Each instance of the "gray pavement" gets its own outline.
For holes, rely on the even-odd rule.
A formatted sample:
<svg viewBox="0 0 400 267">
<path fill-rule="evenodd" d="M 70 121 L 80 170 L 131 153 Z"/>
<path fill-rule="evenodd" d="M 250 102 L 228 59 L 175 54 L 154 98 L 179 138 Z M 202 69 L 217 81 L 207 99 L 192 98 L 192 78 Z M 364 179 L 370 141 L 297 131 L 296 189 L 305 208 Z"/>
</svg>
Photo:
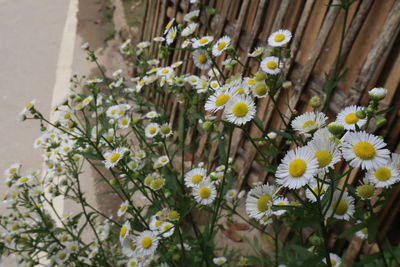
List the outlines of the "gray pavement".
<svg viewBox="0 0 400 267">
<path fill-rule="evenodd" d="M 0 0 L 0 103 L 0 172 L 16 161 L 23 164 L 23 169 L 27 170 L 31 168 L 40 169 L 41 165 L 40 151 L 33 150 L 33 142 L 41 133 L 37 122 L 29 121 L 18 123 L 16 117 L 26 103 L 35 98 L 38 100 L 38 107 L 45 115 L 49 115 L 53 91 L 58 55 L 69 3 L 69 0 Z M 15 262 L 10 259 L 4 259 L 0 266 L 16 266 Z M 7 190 L 2 180 L 0 186 L 0 194 Z M 0 207 L 0 213 L 4 214 L 4 207 Z"/>
</svg>

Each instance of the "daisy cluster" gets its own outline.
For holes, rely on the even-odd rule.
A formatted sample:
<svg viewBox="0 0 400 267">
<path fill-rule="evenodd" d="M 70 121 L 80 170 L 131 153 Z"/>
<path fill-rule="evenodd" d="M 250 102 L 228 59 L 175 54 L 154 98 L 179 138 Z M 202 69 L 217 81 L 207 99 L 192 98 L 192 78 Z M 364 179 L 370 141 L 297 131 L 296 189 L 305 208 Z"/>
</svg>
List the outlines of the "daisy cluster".
<svg viewBox="0 0 400 267">
<path fill-rule="evenodd" d="M 291 87 L 291 82 L 284 80 L 285 59 L 290 55 L 291 32 L 283 28 L 269 35 L 266 46 L 258 47 L 247 56 L 260 64 L 254 72 L 246 69 L 233 45 L 237 42 L 228 36 L 217 38 L 210 35 L 200 36 L 199 17 L 205 12 L 204 5 L 198 1 L 192 1 L 192 9 L 180 19 L 180 23 L 174 18 L 167 23 L 162 35 L 133 45 L 130 38 L 121 44 L 120 52 L 137 67 L 135 76 L 131 77 L 121 68 L 107 76 L 90 78 L 78 75 L 72 76 L 72 90 L 53 109 L 55 119 L 49 121 L 38 111 L 36 100 L 29 102 L 18 115 L 18 121 L 33 119 L 39 120 L 43 134 L 34 141 L 33 147 L 42 151 L 43 171 L 33 170 L 23 172 L 19 163 L 12 164 L 4 173 L 8 191 L 2 195 L 0 201 L 12 207 L 10 216 L 0 216 L 0 224 L 5 230 L 1 235 L 3 246 L 10 251 L 21 251 L 20 266 L 31 266 L 38 261 L 33 255 L 46 251 L 51 266 L 204 266 L 250 266 L 266 261 L 249 257 L 231 248 L 217 249 L 217 239 L 223 234 L 237 242 L 236 230 L 255 228 L 265 233 L 297 219 L 296 210 L 310 211 L 321 217 L 319 222 L 325 227 L 332 222 L 354 221 L 361 227 L 355 234 L 363 239 L 369 235 L 365 219 L 374 212 L 370 210 L 363 216 L 357 216 L 356 199 L 371 205 L 373 196 L 380 197 L 400 180 L 400 155 L 389 151 L 385 142 L 371 132 L 386 123 L 378 111 L 379 102 L 388 94 L 385 88 L 375 88 L 369 91 L 369 107 L 355 106 L 344 107 L 334 119 L 319 111 L 320 99 L 314 96 L 309 102 L 314 111 L 293 115 L 284 131 L 274 130 L 264 134 L 261 141 L 251 137 L 246 127 L 254 122 L 259 129 L 256 105 L 266 97 L 274 100 L 277 92 Z M 242 130 L 263 160 L 256 160 L 273 176 L 268 183 L 258 182 L 247 192 L 238 188 L 245 177 L 239 177 L 240 168 L 230 156 L 234 130 Z M 111 213 L 101 211 L 89 202 L 82 188 L 80 175 L 88 164 L 109 190 L 101 197 L 107 201 L 109 193 L 119 198 Z M 69 212 L 68 207 L 60 214 L 55 207 L 55 199 L 59 195 L 83 208 L 78 214 Z M 165 60 L 173 49 L 183 49 L 187 58 L 175 62 Z M 348 183 L 348 177 L 356 169 L 360 171 L 362 181 L 354 189 Z M 328 252 L 322 262 L 338 267 L 342 262 L 338 255 Z M 86 42 L 82 47 L 87 53 L 89 60 L 98 63 L 95 53 Z M 196 150 L 201 142 L 206 144 L 199 160 Z M 162 99 L 172 97 L 176 101 L 172 107 Z M 178 119 L 168 117 L 177 110 L 181 112 Z M 156 45 L 158 49 L 158 58 L 150 53 Z M 209 146 L 218 142 L 218 154 Z M 243 208 L 252 222 L 238 211 Z M 267 262 L 278 266 L 277 257 Z M 236 222 L 237 217 L 245 222 L 245 226 Z M 275 147 L 275 152 L 261 146 Z M 89 231 L 90 238 L 81 238 Z M 189 73 L 182 73 L 186 69 L 194 69 Z"/>
</svg>

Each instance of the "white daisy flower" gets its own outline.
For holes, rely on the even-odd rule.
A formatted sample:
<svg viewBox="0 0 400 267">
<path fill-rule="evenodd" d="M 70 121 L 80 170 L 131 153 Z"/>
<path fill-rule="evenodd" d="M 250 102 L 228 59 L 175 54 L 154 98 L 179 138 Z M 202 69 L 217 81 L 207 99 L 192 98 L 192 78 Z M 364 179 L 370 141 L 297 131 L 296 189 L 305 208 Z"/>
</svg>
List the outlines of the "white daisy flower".
<svg viewBox="0 0 400 267">
<path fill-rule="evenodd" d="M 225 197 L 227 200 L 231 200 L 235 198 L 237 195 L 237 190 L 233 189 L 231 189 L 227 191 L 225 195 Z"/>
<path fill-rule="evenodd" d="M 354 198 L 349 195 L 348 192 L 344 192 L 339 202 L 340 193 L 342 192 L 336 191 L 333 196 L 332 202 L 330 207 L 329 210 L 328 215 L 332 214 L 334 218 L 348 221 L 353 215 L 355 211 L 354 200 Z"/>
<path fill-rule="evenodd" d="M 276 190 L 275 186 L 267 184 L 263 184 L 257 186 L 249 191 L 247 195 L 245 206 L 247 214 L 252 218 L 259 220 L 265 217 L 268 217 L 273 213 L 271 208 L 273 203 L 274 197 Z"/>
<path fill-rule="evenodd" d="M 164 222 L 164 224 L 163 222 L 159 228 L 159 231 L 161 235 L 165 238 L 167 238 L 174 234 L 174 225 L 172 223 L 168 222 Z"/>
<path fill-rule="evenodd" d="M 63 250 L 59 250 L 54 257 L 55 262 L 60 265 L 64 263 L 66 261 L 67 261 L 70 255 L 70 252 L 66 249 L 61 249 Z"/>
<path fill-rule="evenodd" d="M 118 210 L 117 215 L 118 216 L 120 217 L 124 215 L 128 209 L 129 205 L 129 201 L 127 200 L 122 203 L 121 204 Z"/>
<path fill-rule="evenodd" d="M 178 61 L 172 64 L 171 65 L 172 68 L 177 68 L 183 64 L 183 61 Z"/>
<path fill-rule="evenodd" d="M 139 42 L 136 46 L 138 47 L 136 48 L 144 49 L 150 46 L 151 44 L 151 43 L 147 41 L 142 41 L 144 42 Z"/>
<path fill-rule="evenodd" d="M 341 266 L 342 261 L 340 257 L 337 255 L 333 253 L 328 254 L 330 255 L 331 266 L 333 267 L 337 267 Z M 326 265 L 327 264 L 326 259 L 325 257 L 323 260 L 323 261 Z"/>
<path fill-rule="evenodd" d="M 24 175 L 26 176 L 22 176 L 16 181 L 16 185 L 22 185 L 30 183 L 33 179 L 34 178 L 30 175 Z"/>
<path fill-rule="evenodd" d="M 385 98 L 387 94 L 387 89 L 385 88 L 372 88 L 368 93 L 369 97 L 375 100 L 381 100 Z"/>
<path fill-rule="evenodd" d="M 218 56 L 220 56 L 229 46 L 231 42 L 231 41 L 230 37 L 226 36 L 224 36 L 218 40 L 214 45 L 212 49 L 212 54 L 217 57 Z"/>
<path fill-rule="evenodd" d="M 312 133 L 316 131 L 318 129 L 324 127 L 328 118 L 324 113 L 320 112 L 307 112 L 297 117 L 292 121 L 291 125 L 296 131 L 307 136 Z"/>
<path fill-rule="evenodd" d="M 275 175 L 277 178 L 276 182 L 282 185 L 291 189 L 299 189 L 305 185 L 317 174 L 318 170 L 318 162 L 314 155 L 313 151 L 308 147 L 301 147 L 289 151 L 285 156 L 281 162 L 278 167 Z"/>
<path fill-rule="evenodd" d="M 191 35 L 197 30 L 198 26 L 198 24 L 196 23 L 191 23 L 187 25 L 182 31 L 181 35 L 184 37 L 190 36 Z M 187 40 L 187 42 L 191 43 L 191 42 Z"/>
<path fill-rule="evenodd" d="M 368 239 L 368 229 L 369 228 L 365 227 L 355 233 L 358 238 L 363 239 Z M 357 223 L 361 223 L 359 220 Z"/>
<path fill-rule="evenodd" d="M 173 43 L 177 35 L 177 29 L 176 27 L 172 27 L 169 31 L 166 36 L 166 43 L 169 45 Z"/>
<path fill-rule="evenodd" d="M 319 172 L 326 173 L 330 168 L 334 168 L 334 165 L 341 160 L 341 154 L 339 149 L 334 142 L 325 140 L 325 138 L 315 138 L 307 144 L 310 149 L 311 149 L 314 154 L 314 157 L 317 159 Z"/>
<path fill-rule="evenodd" d="M 225 116 L 228 121 L 237 125 L 242 125 L 252 120 L 255 115 L 256 111 L 256 109 L 254 101 L 248 96 L 235 96 L 230 99 L 226 105 L 224 112 Z"/>
<path fill-rule="evenodd" d="M 249 57 L 262 57 L 266 51 L 266 48 L 262 47 L 257 47 L 253 52 L 249 54 Z"/>
<path fill-rule="evenodd" d="M 195 186 L 193 188 L 192 194 L 197 202 L 203 205 L 208 205 L 212 203 L 215 200 L 217 192 L 216 191 L 215 185 L 211 182 L 205 181 L 201 182 Z"/>
<path fill-rule="evenodd" d="M 143 150 L 139 150 L 135 152 L 135 156 L 138 160 L 142 160 L 145 159 L 146 155 L 146 152 Z"/>
<path fill-rule="evenodd" d="M 136 255 L 136 238 L 130 235 L 129 234 L 124 240 L 121 245 L 122 249 L 122 252 L 125 256 L 130 257 L 135 257 Z"/>
<path fill-rule="evenodd" d="M 376 188 L 388 188 L 392 185 L 398 182 L 399 182 L 400 178 L 399 172 L 397 168 L 393 163 L 389 162 L 388 163 L 373 170 L 369 170 L 366 174 L 366 179 L 373 184 L 374 184 Z"/>
<path fill-rule="evenodd" d="M 227 259 L 224 257 L 215 257 L 217 258 L 213 258 L 213 263 L 219 266 L 220 265 L 222 265 L 227 262 Z"/>
<path fill-rule="evenodd" d="M 223 109 L 228 102 L 234 95 L 234 93 L 230 90 L 219 90 L 214 93 L 214 94 L 209 96 L 205 104 L 205 110 L 215 113 L 217 111 Z"/>
<path fill-rule="evenodd" d="M 341 148 L 342 154 L 345 160 L 350 162 L 348 164 L 354 168 L 360 167 L 365 170 L 375 169 L 386 164 L 389 159 L 390 153 L 389 149 L 385 149 L 386 145 L 383 140 L 371 134 L 361 131 L 363 132 L 347 132 L 342 138 Z"/>
<path fill-rule="evenodd" d="M 192 46 L 194 47 L 192 48 L 199 48 L 207 45 L 211 43 L 214 39 L 214 37 L 210 36 L 206 36 L 199 38 L 194 41 Z"/>
<path fill-rule="evenodd" d="M 184 21 L 189 22 L 195 21 L 198 17 L 200 13 L 200 10 L 194 10 L 186 14 L 185 15 L 183 18 Z"/>
<path fill-rule="evenodd" d="M 163 68 L 159 68 L 157 71 L 157 74 L 160 76 L 168 76 L 174 74 L 174 72 L 173 68 L 169 67 L 161 67 Z"/>
<path fill-rule="evenodd" d="M 289 202 L 287 198 L 285 197 L 279 197 L 274 200 L 273 201 L 273 205 L 276 206 L 289 206 Z M 282 209 L 271 212 L 275 215 L 278 216 L 282 215 L 288 211 L 284 209 Z"/>
<path fill-rule="evenodd" d="M 153 138 L 159 133 L 160 129 L 159 125 L 156 123 L 151 123 L 147 125 L 145 129 L 145 134 L 147 138 Z"/>
<path fill-rule="evenodd" d="M 399 172 L 400 172 L 400 154 L 394 153 L 392 153 L 391 156 L 391 162 L 395 165 Z"/>
<path fill-rule="evenodd" d="M 167 24 L 165 27 L 164 35 L 168 33 L 172 26 L 175 21 L 175 18 L 172 18 Z"/>
<path fill-rule="evenodd" d="M 186 173 L 184 179 L 185 185 L 188 187 L 193 187 L 197 185 L 201 182 L 208 180 L 207 175 L 207 170 L 203 168 L 195 168 Z"/>
<path fill-rule="evenodd" d="M 119 233 L 119 239 L 121 244 L 123 243 L 125 239 L 129 236 L 131 228 L 130 222 L 128 221 L 126 221 L 122 226 Z"/>
<path fill-rule="evenodd" d="M 121 129 L 125 129 L 129 127 L 131 121 L 130 117 L 126 116 L 124 116 L 118 119 L 118 127 Z"/>
<path fill-rule="evenodd" d="M 265 82 L 258 82 L 253 86 L 251 87 L 253 95 L 258 98 L 263 98 L 267 96 L 269 91 L 269 87 L 267 86 Z"/>
<path fill-rule="evenodd" d="M 151 219 L 149 226 L 152 231 L 158 231 L 163 222 L 156 217 L 158 216 L 152 216 Z"/>
<path fill-rule="evenodd" d="M 153 40 L 155 42 L 161 42 L 165 41 L 165 38 L 161 36 L 156 36 L 158 37 L 154 37 Z"/>
<path fill-rule="evenodd" d="M 170 123 L 165 123 L 160 126 L 160 131 L 161 137 L 162 135 L 165 139 L 166 138 L 172 135 L 173 131 L 172 132 L 172 127 Z"/>
<path fill-rule="evenodd" d="M 111 151 L 107 151 L 104 155 L 105 160 L 104 161 L 105 166 L 108 170 L 109 169 L 117 165 L 119 161 L 123 158 L 124 154 L 128 151 L 127 148 L 121 147 L 119 147 Z"/>
<path fill-rule="evenodd" d="M 18 267 L 29 267 L 29 264 L 25 261 L 21 262 L 19 265 L 18 263 Z"/>
<path fill-rule="evenodd" d="M 146 118 L 151 119 L 155 118 L 159 116 L 157 112 L 153 111 L 151 111 L 147 113 L 143 116 Z"/>
<path fill-rule="evenodd" d="M 319 196 L 320 199 L 322 199 L 322 197 L 326 191 L 328 187 L 328 184 L 324 184 L 321 182 L 318 183 L 317 180 L 313 180 L 309 183 L 309 187 L 313 190 L 311 192 L 309 188 L 306 189 L 306 198 L 311 202 L 316 202 L 317 200 L 316 196 Z"/>
<path fill-rule="evenodd" d="M 273 74 L 274 75 L 280 73 L 281 69 L 283 66 L 283 64 L 278 57 L 271 56 L 263 59 L 260 64 L 262 70 L 267 73 L 269 74 Z"/>
<path fill-rule="evenodd" d="M 199 68 L 203 70 L 205 70 L 209 69 L 212 63 L 206 50 L 199 49 L 193 52 L 193 60 L 195 65 Z"/>
<path fill-rule="evenodd" d="M 6 176 L 10 176 L 10 175 L 12 176 L 17 175 L 22 165 L 19 163 L 15 163 L 13 164 L 8 168 L 4 171 L 4 173 Z"/>
<path fill-rule="evenodd" d="M 338 113 L 337 117 L 336 122 L 342 124 L 345 129 L 348 130 L 352 130 L 352 131 L 356 130 L 356 124 L 359 129 L 366 124 L 366 119 L 361 119 L 357 117 L 356 112 L 361 111 L 365 108 L 361 107 L 359 107 L 354 105 L 345 108 L 341 111 Z"/>
<path fill-rule="evenodd" d="M 217 80 L 214 80 L 210 82 L 210 87 L 214 90 L 216 90 L 220 88 L 220 86 Z"/>
<path fill-rule="evenodd" d="M 155 168 L 159 168 L 164 166 L 168 164 L 169 163 L 169 159 L 168 156 L 164 155 L 162 156 L 161 156 L 156 160 L 154 166 L 155 164 Z"/>
<path fill-rule="evenodd" d="M 153 179 L 152 180 L 149 186 L 152 190 L 157 191 L 161 189 L 165 184 L 165 179 L 161 177 L 157 177 Z"/>
<path fill-rule="evenodd" d="M 137 237 L 136 242 L 136 249 L 138 256 L 144 257 L 145 256 L 149 256 L 154 254 L 158 246 L 159 240 L 157 236 L 154 232 L 150 231 L 144 231 Z"/>
<path fill-rule="evenodd" d="M 266 134 L 268 135 L 267 136 L 268 140 L 272 140 L 276 139 L 277 135 L 277 133 L 275 132 L 270 132 Z"/>
<path fill-rule="evenodd" d="M 192 42 L 188 40 L 184 40 L 181 45 L 181 48 L 185 48 L 189 46 L 191 43 Z"/>
<path fill-rule="evenodd" d="M 129 267 L 141 267 L 142 265 L 142 263 L 137 259 L 139 258 L 134 257 L 130 259 L 129 259 L 126 266 Z"/>
<path fill-rule="evenodd" d="M 282 46 L 286 44 L 290 41 L 292 37 L 292 33 L 290 31 L 281 29 L 271 34 L 268 39 L 268 44 L 273 47 L 278 47 Z"/>
</svg>

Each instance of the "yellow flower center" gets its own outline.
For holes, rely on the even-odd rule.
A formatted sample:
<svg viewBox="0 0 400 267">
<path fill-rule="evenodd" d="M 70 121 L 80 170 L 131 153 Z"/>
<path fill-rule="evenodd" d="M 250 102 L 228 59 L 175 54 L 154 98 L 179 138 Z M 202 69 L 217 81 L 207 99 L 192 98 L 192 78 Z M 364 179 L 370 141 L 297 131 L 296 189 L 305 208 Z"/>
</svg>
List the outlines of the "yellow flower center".
<svg viewBox="0 0 400 267">
<path fill-rule="evenodd" d="M 361 229 L 361 232 L 367 235 L 368 233 L 368 228 L 365 228 Z"/>
<path fill-rule="evenodd" d="M 315 152 L 315 157 L 317 158 L 319 166 L 319 168 L 323 168 L 327 166 L 332 160 L 332 156 L 329 151 L 324 150 L 320 150 L 320 151 Z"/>
<path fill-rule="evenodd" d="M 266 194 L 262 196 L 257 200 L 257 207 L 260 212 L 264 212 L 268 210 L 269 208 L 269 204 L 272 200 L 272 197 L 268 194 Z"/>
<path fill-rule="evenodd" d="M 330 258 L 331 266 L 335 266 L 337 262 L 335 261 L 337 260 L 331 259 Z"/>
<path fill-rule="evenodd" d="M 142 247 L 146 249 L 150 248 L 152 244 L 152 239 L 149 237 L 144 237 L 143 239 L 142 237 L 141 243 Z"/>
<path fill-rule="evenodd" d="M 238 88 L 234 91 L 237 93 L 241 95 L 245 93 L 245 92 L 244 88 Z"/>
<path fill-rule="evenodd" d="M 168 134 L 170 131 L 170 127 L 167 125 L 165 125 L 161 127 L 160 130 L 163 134 Z"/>
<path fill-rule="evenodd" d="M 129 264 L 131 267 L 137 266 L 137 262 L 135 260 L 131 260 Z"/>
<path fill-rule="evenodd" d="M 110 112 L 111 115 L 114 115 L 116 113 L 116 109 L 112 109 Z"/>
<path fill-rule="evenodd" d="M 164 69 L 161 71 L 163 74 L 166 74 L 170 71 L 168 69 Z"/>
<path fill-rule="evenodd" d="M 162 230 L 165 232 L 169 231 L 172 227 L 172 225 L 170 224 L 166 224 L 164 225 Z"/>
<path fill-rule="evenodd" d="M 266 67 L 269 69 L 273 69 L 272 70 L 277 68 L 277 62 L 273 61 L 269 61 L 266 63 Z"/>
<path fill-rule="evenodd" d="M 232 108 L 232 112 L 235 117 L 243 117 L 247 115 L 248 111 L 248 105 L 246 103 L 242 102 L 239 102 L 235 104 L 234 105 Z"/>
<path fill-rule="evenodd" d="M 274 41 L 277 42 L 281 42 L 285 39 L 285 35 L 281 33 L 280 33 L 276 35 L 275 34 Z"/>
<path fill-rule="evenodd" d="M 203 187 L 199 189 L 199 196 L 204 199 L 209 198 L 209 197 L 211 194 L 211 190 L 207 187 Z"/>
<path fill-rule="evenodd" d="M 267 92 L 267 86 L 263 84 L 259 85 L 257 85 L 255 89 L 255 92 L 257 96 L 264 96 Z"/>
<path fill-rule="evenodd" d="M 23 177 L 18 180 L 22 183 L 28 182 L 27 181 L 30 179 L 28 177 Z"/>
<path fill-rule="evenodd" d="M 158 220 L 156 220 L 155 225 L 157 227 L 159 227 L 160 226 L 162 222 Z"/>
<path fill-rule="evenodd" d="M 126 205 L 122 205 L 120 208 L 121 213 L 122 212 L 125 212 L 127 208 L 127 206 Z"/>
<path fill-rule="evenodd" d="M 203 179 L 203 175 L 197 174 L 195 175 L 193 175 L 191 179 L 191 180 L 193 184 L 197 184 L 201 182 Z"/>
<path fill-rule="evenodd" d="M 207 58 L 205 54 L 199 54 L 197 57 L 198 62 L 202 64 L 205 64 L 207 62 Z"/>
<path fill-rule="evenodd" d="M 120 236 L 123 237 L 126 235 L 127 231 L 127 227 L 125 226 L 123 226 L 120 231 Z"/>
<path fill-rule="evenodd" d="M 374 146 L 368 142 L 364 141 L 361 141 L 354 146 L 354 152 L 356 155 L 358 157 L 364 160 L 368 160 L 373 159 L 376 153 Z"/>
<path fill-rule="evenodd" d="M 356 115 L 356 113 L 349 113 L 349 114 L 345 116 L 345 122 L 348 124 L 354 124 L 358 122 L 359 120 L 359 119 Z"/>
<path fill-rule="evenodd" d="M 145 185 L 149 186 L 152 182 L 154 179 L 153 177 L 149 176 L 150 177 L 146 177 L 144 181 Z"/>
<path fill-rule="evenodd" d="M 219 51 L 223 50 L 225 48 L 226 44 L 227 43 L 222 41 L 218 43 L 217 48 Z"/>
<path fill-rule="evenodd" d="M 320 195 L 324 194 L 325 191 L 323 186 L 321 185 L 320 184 L 318 188 L 318 185 L 313 188 L 313 192 L 318 196 L 322 196 Z"/>
<path fill-rule="evenodd" d="M 200 44 L 206 44 L 208 41 L 208 39 L 206 38 L 201 38 L 199 41 Z"/>
<path fill-rule="evenodd" d="M 66 257 L 66 253 L 62 252 L 64 253 L 60 253 L 59 255 L 59 259 L 61 260 L 64 260 Z"/>
<path fill-rule="evenodd" d="M 391 172 L 389 168 L 385 167 L 382 167 L 380 168 L 375 171 L 375 175 L 376 179 L 378 179 L 380 181 L 387 181 L 391 176 Z"/>
<path fill-rule="evenodd" d="M 338 206 L 337 207 L 335 211 L 335 214 L 338 215 L 343 215 L 347 212 L 348 208 L 348 205 L 344 200 L 340 200 L 339 204 L 338 202 L 337 202 L 334 203 L 334 207 Z"/>
<path fill-rule="evenodd" d="M 119 160 L 120 156 L 120 154 L 118 153 L 113 153 L 110 157 L 110 162 L 113 163 L 117 162 Z"/>
<path fill-rule="evenodd" d="M 64 115 L 64 119 L 68 119 L 67 120 L 71 118 L 71 113 L 65 113 Z"/>
<path fill-rule="evenodd" d="M 172 212 L 169 212 L 168 216 L 170 220 L 175 220 L 179 219 L 180 215 L 179 212 L 175 211 L 170 211 Z"/>
<path fill-rule="evenodd" d="M 303 175 L 305 172 L 307 168 L 307 164 L 306 164 L 305 160 L 301 159 L 294 159 L 289 165 L 288 170 L 289 174 L 293 177 L 297 178 Z"/>
<path fill-rule="evenodd" d="M 151 184 L 151 188 L 154 190 L 156 190 L 160 189 L 163 185 L 163 180 L 159 178 L 158 178 L 154 180 L 153 180 Z"/>
<path fill-rule="evenodd" d="M 169 160 L 165 157 L 161 159 L 161 163 L 162 161 L 164 163 L 168 161 Z"/>
<path fill-rule="evenodd" d="M 226 104 L 230 98 L 230 95 L 226 94 L 222 94 L 217 97 L 216 96 L 215 105 L 218 107 L 222 106 Z"/>
<path fill-rule="evenodd" d="M 31 103 L 27 103 L 29 104 L 26 104 L 25 108 L 28 110 L 32 108 L 33 105 Z"/>
<path fill-rule="evenodd" d="M 155 134 L 156 130 L 156 128 L 155 127 L 151 127 L 150 129 L 149 127 L 149 133 L 151 134 Z"/>
<path fill-rule="evenodd" d="M 17 170 L 16 168 L 10 168 L 9 171 L 10 174 L 14 174 Z"/>
<path fill-rule="evenodd" d="M 310 120 L 306 121 L 302 126 L 302 129 L 304 129 L 310 126 L 314 126 L 316 123 L 316 122 L 312 120 Z"/>
<path fill-rule="evenodd" d="M 247 79 L 247 84 L 251 85 L 255 85 L 256 83 L 257 82 L 253 79 L 249 79 L 248 81 Z"/>
<path fill-rule="evenodd" d="M 123 118 L 121 121 L 121 124 L 125 126 L 126 125 L 127 125 L 129 121 L 128 120 L 127 118 Z"/>
</svg>

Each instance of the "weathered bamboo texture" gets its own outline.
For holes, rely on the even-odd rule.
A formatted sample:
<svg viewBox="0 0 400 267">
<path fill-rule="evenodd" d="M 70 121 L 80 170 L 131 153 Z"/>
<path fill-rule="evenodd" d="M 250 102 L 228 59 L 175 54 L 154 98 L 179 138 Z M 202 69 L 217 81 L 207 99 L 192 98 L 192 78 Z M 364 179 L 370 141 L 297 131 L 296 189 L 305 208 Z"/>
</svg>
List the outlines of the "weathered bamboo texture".
<svg viewBox="0 0 400 267">
<path fill-rule="evenodd" d="M 289 107 L 300 112 L 307 110 L 307 100 L 314 95 L 319 95 L 324 100 L 324 76 L 333 72 L 338 51 L 344 12 L 338 7 L 329 5 L 329 0 L 203 0 L 202 2 L 216 9 L 216 15 L 200 14 L 200 35 L 212 35 L 217 39 L 225 35 L 231 36 L 233 45 L 240 50 L 241 61 L 254 73 L 258 67 L 258 62 L 247 55 L 257 46 L 267 46 L 267 39 L 270 33 L 280 28 L 289 29 L 294 35 L 290 45 L 292 56 L 284 67 L 286 78 L 294 84 L 292 90 L 283 90 L 275 97 L 280 108 Z M 348 70 L 346 76 L 338 85 L 329 104 L 329 113 L 331 117 L 342 108 L 349 105 L 366 105 L 369 100 L 365 92 L 374 87 L 384 87 L 390 90 L 382 108 L 392 106 L 393 110 L 386 115 L 388 122 L 387 126 L 376 133 L 385 136 L 390 150 L 400 152 L 400 33 L 400 0 L 362 0 L 354 3 L 350 8 L 343 47 L 339 64 L 341 71 Z M 148 0 L 142 35 L 145 41 L 161 35 L 167 22 L 175 16 L 177 23 L 182 23 L 183 14 L 195 8 L 190 6 L 188 0 Z M 273 179 L 257 162 L 257 153 L 253 146 L 243 139 L 243 132 L 237 129 L 233 133 L 233 147 L 231 153 L 237 164 L 239 177 L 237 187 L 251 186 L 253 182 Z M 400 219 L 398 215 L 400 208 L 400 186 L 393 191 L 392 199 L 382 212 L 382 236 L 392 232 L 389 238 L 392 243 L 399 244 L 400 230 L 394 226 Z M 260 137 L 268 131 L 283 129 L 284 125 L 274 108 L 270 99 L 264 98 L 257 102 L 257 115 L 264 121 L 265 131 L 261 132 L 257 127 L 249 127 L 251 137 Z M 189 158 L 193 161 L 212 161 L 218 150 L 217 142 L 211 138 L 215 137 L 206 133 L 199 133 L 197 129 L 188 129 L 189 135 L 186 140 L 187 144 L 198 138 L 200 144 Z M 339 253 L 345 252 L 348 261 L 356 260 L 360 251 L 368 253 L 376 248 L 352 236 L 345 242 L 335 243 L 333 238 L 331 243 Z M 175 101 L 173 96 L 164 95 L 162 99 L 155 100 L 168 104 L 171 123 L 176 123 L 181 109 L 179 103 Z M 184 59 L 187 55 L 184 51 L 177 50 L 164 63 L 170 63 Z M 183 72 L 197 71 L 191 62 L 184 62 Z M 360 178 L 359 174 L 355 171 L 350 180 L 355 185 Z M 285 115 L 290 116 L 290 110 L 284 111 Z M 158 47 L 153 46 L 151 51 L 156 52 Z M 242 66 L 236 66 L 236 71 L 242 70 Z M 201 158 L 205 151 L 208 158 Z"/>
</svg>

